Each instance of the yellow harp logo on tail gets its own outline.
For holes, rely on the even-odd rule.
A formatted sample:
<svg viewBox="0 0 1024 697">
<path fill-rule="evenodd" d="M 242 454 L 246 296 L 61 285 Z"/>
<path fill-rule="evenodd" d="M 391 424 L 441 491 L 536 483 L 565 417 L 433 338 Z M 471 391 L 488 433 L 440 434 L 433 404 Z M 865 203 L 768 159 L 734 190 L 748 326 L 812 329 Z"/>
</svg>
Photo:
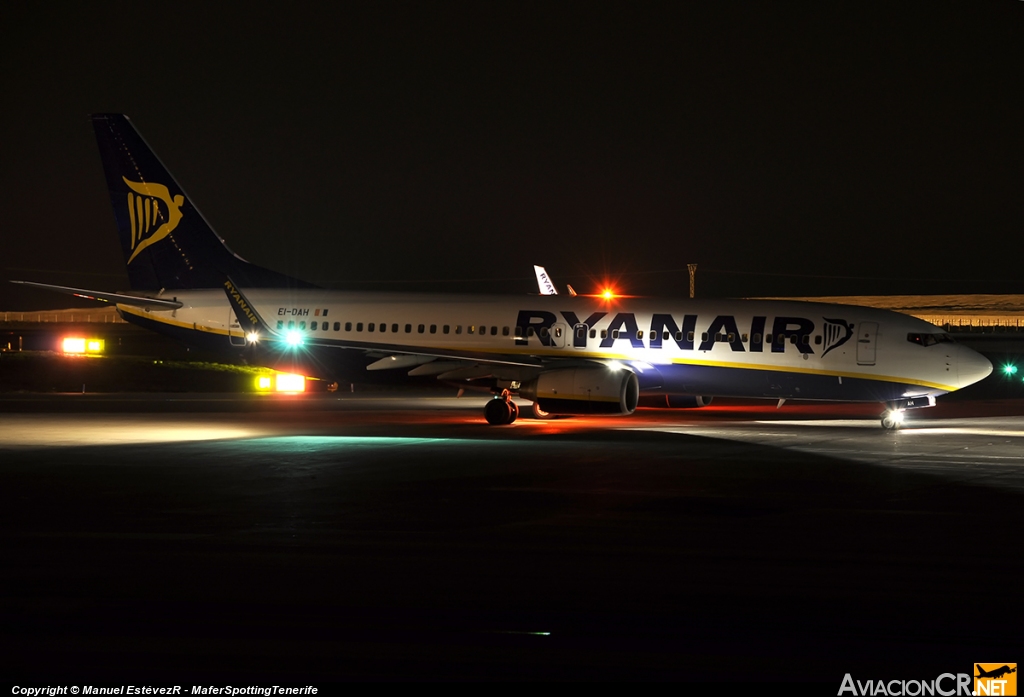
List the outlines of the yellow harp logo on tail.
<svg viewBox="0 0 1024 697">
<path fill-rule="evenodd" d="M 132 253 L 127 263 L 131 263 L 142 250 L 170 234 L 178 225 L 182 217 L 180 209 L 184 202 L 184 197 L 179 194 L 172 198 L 167 187 L 161 184 L 133 182 L 121 177 L 131 190 L 128 194 L 127 201 L 130 223 Z"/>
</svg>

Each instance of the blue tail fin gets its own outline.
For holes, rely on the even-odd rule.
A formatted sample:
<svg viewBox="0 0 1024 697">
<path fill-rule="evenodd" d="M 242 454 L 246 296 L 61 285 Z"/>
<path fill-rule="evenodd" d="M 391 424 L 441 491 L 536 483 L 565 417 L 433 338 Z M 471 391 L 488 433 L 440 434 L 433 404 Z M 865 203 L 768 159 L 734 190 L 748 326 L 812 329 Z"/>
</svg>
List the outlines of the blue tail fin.
<svg viewBox="0 0 1024 697">
<path fill-rule="evenodd" d="M 92 118 L 132 290 L 219 288 L 227 275 L 245 287 L 311 287 L 307 283 L 249 263 L 234 254 L 208 224 L 128 119 L 123 114 L 94 114 Z"/>
</svg>

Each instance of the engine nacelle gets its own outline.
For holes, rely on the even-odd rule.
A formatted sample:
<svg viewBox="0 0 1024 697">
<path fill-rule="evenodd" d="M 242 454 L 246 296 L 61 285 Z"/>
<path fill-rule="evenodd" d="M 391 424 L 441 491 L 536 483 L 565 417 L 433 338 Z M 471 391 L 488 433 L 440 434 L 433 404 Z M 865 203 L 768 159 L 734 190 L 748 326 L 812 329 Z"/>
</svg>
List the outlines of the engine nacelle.
<svg viewBox="0 0 1024 697">
<path fill-rule="evenodd" d="M 707 406 L 712 403 L 713 397 L 709 396 L 668 394 L 650 397 L 646 397 L 641 400 L 642 406 L 648 406 L 658 408 L 684 409 L 691 408 L 699 408 Z"/>
<path fill-rule="evenodd" d="M 628 370 L 595 366 L 591 367 L 559 369 L 541 373 L 536 379 L 524 384 L 519 391 L 521 397 L 535 401 L 542 411 L 552 414 L 631 414 L 637 407 L 639 396 L 639 385 L 636 375 Z"/>
</svg>

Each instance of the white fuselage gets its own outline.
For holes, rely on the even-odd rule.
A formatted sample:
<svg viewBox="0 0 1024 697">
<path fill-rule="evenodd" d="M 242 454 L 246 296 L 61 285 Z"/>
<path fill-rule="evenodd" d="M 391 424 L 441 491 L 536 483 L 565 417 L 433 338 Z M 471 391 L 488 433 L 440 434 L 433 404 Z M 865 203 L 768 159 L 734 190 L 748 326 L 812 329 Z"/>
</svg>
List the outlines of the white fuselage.
<svg viewBox="0 0 1024 697">
<path fill-rule="evenodd" d="M 906 315 L 871 308 L 786 301 L 613 299 L 585 296 L 486 296 L 339 292 L 323 290 L 252 289 L 244 294 L 274 336 L 260 336 L 259 341 L 281 341 L 298 334 L 307 350 L 360 349 L 386 354 L 415 354 L 468 361 L 482 361 L 533 372 L 567 361 L 623 362 L 641 374 L 641 387 L 655 391 L 764 397 L 785 396 L 812 399 L 874 399 L 878 391 L 844 390 L 843 384 L 889 384 L 884 399 L 943 394 L 976 382 L 992 371 L 987 359 L 949 340 L 938 327 Z M 244 344 L 247 331 L 238 321 L 222 289 L 178 291 L 160 296 L 176 298 L 184 306 L 174 311 L 150 311 L 119 305 L 126 317 L 146 319 L 167 327 L 223 336 L 225 344 Z M 645 384 L 642 375 L 647 368 L 658 375 Z"/>
</svg>

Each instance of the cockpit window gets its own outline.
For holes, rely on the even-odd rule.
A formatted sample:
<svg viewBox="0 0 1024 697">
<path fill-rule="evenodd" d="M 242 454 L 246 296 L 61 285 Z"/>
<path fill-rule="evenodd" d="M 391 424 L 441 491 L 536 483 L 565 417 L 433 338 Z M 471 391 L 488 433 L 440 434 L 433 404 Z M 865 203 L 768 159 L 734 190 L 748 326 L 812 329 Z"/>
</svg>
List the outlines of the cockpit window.
<svg viewBox="0 0 1024 697">
<path fill-rule="evenodd" d="M 944 333 L 908 333 L 907 338 L 909 342 L 924 346 L 930 346 L 941 343 L 954 343 L 952 337 Z"/>
</svg>

